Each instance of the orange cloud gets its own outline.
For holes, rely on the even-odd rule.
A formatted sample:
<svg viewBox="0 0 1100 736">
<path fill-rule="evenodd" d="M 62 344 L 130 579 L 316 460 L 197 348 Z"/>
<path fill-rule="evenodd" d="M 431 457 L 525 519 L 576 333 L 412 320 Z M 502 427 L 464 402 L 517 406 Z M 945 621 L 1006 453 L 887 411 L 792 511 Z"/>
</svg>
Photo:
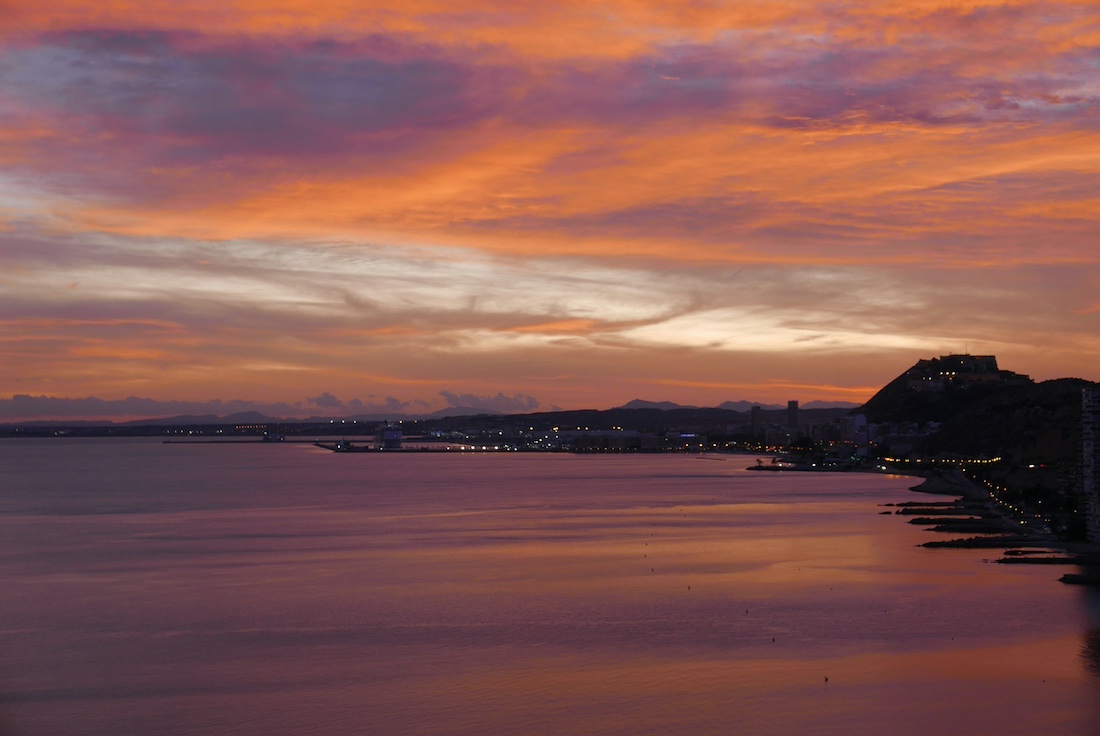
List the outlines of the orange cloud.
<svg viewBox="0 0 1100 736">
<path fill-rule="evenodd" d="M 788 395 L 792 393 L 824 397 L 835 400 L 864 401 L 868 399 L 882 387 L 880 386 L 842 386 L 826 384 L 810 384 L 773 380 L 769 380 L 763 383 L 703 382 L 681 381 L 675 379 L 659 381 L 662 385 L 724 390 L 729 391 L 755 391 L 764 390 L 773 396 L 778 391 Z"/>
<path fill-rule="evenodd" d="M 538 395 L 547 404 L 608 406 L 642 395 L 698 404 L 805 391 L 804 399 L 856 397 L 914 360 L 977 337 L 1017 361 L 1014 371 L 1087 375 L 1100 353 L 1095 340 L 1096 194 L 1100 163 L 1093 50 L 1100 38 L 1093 2 L 913 1 L 872 6 L 837 2 L 658 3 L 652 0 L 532 3 L 420 1 L 142 2 L 15 1 L 0 32 L 0 311 L 20 316 L 3 335 L 4 385 L 14 392 L 127 395 L 138 385 L 192 397 L 245 390 L 269 397 L 358 395 L 362 383 L 379 392 L 448 390 L 457 396 Z"/>
<path fill-rule="evenodd" d="M 126 361 L 151 361 L 164 362 L 172 357 L 163 351 L 135 347 L 113 346 L 97 345 L 99 346 L 78 346 L 71 349 L 69 354 L 79 358 L 105 358 Z"/>
<path fill-rule="evenodd" d="M 513 326 L 504 329 L 511 332 L 537 334 L 587 334 L 593 331 L 597 326 L 597 322 L 593 320 L 581 319 L 570 319 L 527 325 Z"/>
<path fill-rule="evenodd" d="M 504 138 L 505 143 L 481 142 L 478 136 L 465 136 L 468 154 L 432 161 L 404 174 L 348 178 L 337 172 L 327 181 L 315 176 L 217 203 L 182 207 L 173 200 L 166 209 L 94 207 L 68 213 L 78 227 L 149 237 L 248 238 L 368 238 L 382 241 L 448 243 L 493 251 L 572 255 L 621 255 L 627 242 L 630 253 L 652 257 L 735 262 L 902 263 L 924 261 L 920 248 L 878 248 L 886 240 L 914 243 L 930 237 L 1008 234 L 990 254 L 988 246 L 935 254 L 934 263 L 949 267 L 1092 258 L 1087 233 L 1075 228 L 1039 254 L 1029 244 L 1037 234 L 1054 232 L 1095 211 L 1095 200 L 1046 202 L 1043 189 L 1006 191 L 995 182 L 1006 177 L 1059 175 L 1068 170 L 1094 175 L 1100 167 L 1100 159 L 1079 152 L 1100 149 L 1094 134 L 1069 132 L 1019 136 L 975 146 L 976 135 L 964 130 L 921 131 L 902 126 L 838 133 L 783 133 L 743 127 L 713 126 L 684 133 L 652 131 L 648 137 L 615 145 L 627 147 L 616 161 L 590 169 L 555 168 L 577 149 L 577 136 L 566 130 Z M 796 242 L 804 231 L 805 248 L 795 242 L 776 247 L 776 232 L 786 230 Z M 826 250 L 819 247 L 821 236 L 832 228 L 837 234 Z M 258 176 L 243 189 L 263 186 Z"/>
</svg>

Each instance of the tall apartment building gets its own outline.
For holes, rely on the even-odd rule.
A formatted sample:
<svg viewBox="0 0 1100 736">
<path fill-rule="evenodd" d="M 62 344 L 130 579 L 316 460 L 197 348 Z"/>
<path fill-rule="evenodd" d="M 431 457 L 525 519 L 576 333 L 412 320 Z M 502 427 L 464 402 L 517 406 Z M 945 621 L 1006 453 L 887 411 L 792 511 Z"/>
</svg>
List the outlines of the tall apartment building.
<svg viewBox="0 0 1100 736">
<path fill-rule="evenodd" d="M 1100 388 L 1083 389 L 1082 417 L 1083 461 L 1082 475 L 1083 481 L 1082 495 L 1086 512 L 1087 534 L 1089 541 L 1100 542 Z"/>
<path fill-rule="evenodd" d="M 797 434 L 799 427 L 799 402 L 796 400 L 790 400 L 787 405 L 787 425 L 793 435 Z"/>
</svg>

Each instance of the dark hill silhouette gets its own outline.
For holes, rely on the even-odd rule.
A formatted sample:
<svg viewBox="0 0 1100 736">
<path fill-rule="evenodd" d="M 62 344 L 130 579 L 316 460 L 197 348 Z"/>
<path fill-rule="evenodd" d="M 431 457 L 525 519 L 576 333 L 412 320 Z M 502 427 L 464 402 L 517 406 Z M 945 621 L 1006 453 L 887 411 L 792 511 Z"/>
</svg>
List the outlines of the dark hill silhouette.
<svg viewBox="0 0 1100 736">
<path fill-rule="evenodd" d="M 939 359 L 922 360 L 889 383 L 854 413 L 863 413 L 873 423 L 940 423 L 939 431 L 923 441 L 917 449 L 927 455 L 945 453 L 969 456 L 1005 457 L 1012 464 L 1044 463 L 1059 464 L 1076 463 L 1080 456 L 1081 389 L 1097 384 L 1079 378 L 1063 378 L 1036 383 L 1026 376 L 998 369 L 993 356 L 947 356 Z M 952 359 L 965 360 L 971 358 L 980 361 L 981 370 L 970 373 L 954 374 Z"/>
<path fill-rule="evenodd" d="M 991 390 L 959 406 L 956 412 L 944 421 L 938 433 L 926 440 L 921 449 L 927 453 L 950 452 L 970 456 L 1001 456 L 1015 464 L 1034 463 L 1076 463 L 1081 451 L 1082 389 L 1096 384 L 1082 379 L 1064 378 L 1020 386 L 1007 386 L 999 390 Z"/>
<path fill-rule="evenodd" d="M 682 405 L 668 401 L 664 401 L 656 402 L 638 399 L 633 399 L 617 409 L 658 409 L 662 410 L 685 409 L 697 408 L 692 406 Z"/>
<path fill-rule="evenodd" d="M 867 403 L 852 412 L 865 414 L 870 422 L 945 422 L 991 396 L 1015 389 L 1035 385 L 1027 376 L 999 369 L 993 356 L 954 355 L 919 361 L 881 389 Z"/>
</svg>

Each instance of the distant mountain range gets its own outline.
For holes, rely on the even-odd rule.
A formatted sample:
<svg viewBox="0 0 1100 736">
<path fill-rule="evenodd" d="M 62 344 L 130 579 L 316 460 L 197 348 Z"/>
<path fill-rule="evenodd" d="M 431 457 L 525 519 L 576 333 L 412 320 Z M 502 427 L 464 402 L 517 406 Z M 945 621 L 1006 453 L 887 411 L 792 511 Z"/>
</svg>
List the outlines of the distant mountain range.
<svg viewBox="0 0 1100 736">
<path fill-rule="evenodd" d="M 247 424 L 297 423 L 308 424 L 355 421 L 376 422 L 388 420 L 413 419 L 421 420 L 460 416 L 487 415 L 500 415 L 500 413 L 469 407 L 449 407 L 429 414 L 415 415 L 393 414 L 369 414 L 337 417 L 329 416 L 313 416 L 302 418 L 284 418 L 268 416 L 255 411 L 234 413 L 225 416 L 209 415 L 188 415 L 118 422 L 118 426 L 135 426 L 168 425 L 176 426 L 226 424 L 240 425 Z M 113 422 L 105 421 L 89 423 L 109 425 Z M 39 422 L 39 424 L 56 424 L 59 422 Z"/>
<path fill-rule="evenodd" d="M 704 407 L 688 405 L 682 405 L 667 401 L 657 402 L 635 399 L 617 408 L 626 409 L 657 409 L 661 410 L 696 409 Z M 787 409 L 787 404 L 766 404 L 741 400 L 739 401 L 727 401 L 714 408 L 730 411 L 746 412 L 751 410 L 753 406 L 759 406 L 763 410 L 783 410 Z M 811 401 L 800 405 L 799 409 L 855 409 L 859 404 L 848 402 Z"/>
<path fill-rule="evenodd" d="M 378 422 L 388 420 L 416 421 L 469 416 L 505 416 L 501 413 L 473 407 L 448 407 L 428 414 L 367 414 L 347 416 L 312 416 L 301 418 L 274 417 L 255 411 L 238 412 L 225 415 L 207 414 L 191 414 L 124 421 L 98 420 L 31 420 L 3 423 L 0 426 L 43 427 L 61 426 L 80 427 L 111 427 L 194 426 L 220 425 L 308 424 L 351 422 Z M 760 404 L 748 401 L 728 401 L 716 407 L 698 407 L 666 401 L 658 402 L 636 399 L 619 407 L 603 411 L 638 410 L 678 412 L 718 410 L 747 413 L 756 405 L 767 411 L 786 410 L 786 404 Z M 800 405 L 800 409 L 854 409 L 857 403 L 812 401 Z M 601 413 L 596 410 L 581 410 L 585 414 Z M 563 412 L 547 412 L 553 414 Z"/>
</svg>

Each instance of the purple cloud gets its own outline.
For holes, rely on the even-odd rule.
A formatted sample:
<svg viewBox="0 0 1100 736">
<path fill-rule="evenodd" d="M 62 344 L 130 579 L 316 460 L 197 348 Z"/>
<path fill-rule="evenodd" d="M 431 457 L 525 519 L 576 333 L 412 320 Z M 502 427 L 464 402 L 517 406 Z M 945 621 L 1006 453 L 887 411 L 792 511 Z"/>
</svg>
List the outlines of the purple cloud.
<svg viewBox="0 0 1100 736">
<path fill-rule="evenodd" d="M 1038 120 L 1096 102 L 1082 74 L 1089 67 L 1078 49 L 1061 52 L 1032 49 L 1039 58 L 1024 71 L 1015 65 L 987 68 L 980 57 L 942 48 L 943 21 L 914 29 L 893 45 L 861 45 L 827 36 L 800 39 L 769 33 L 747 33 L 713 43 L 664 46 L 625 61 L 580 66 L 567 61 L 538 66 L 538 75 L 524 76 L 515 59 L 376 36 L 348 42 L 322 38 L 280 39 L 203 35 L 192 32 L 89 30 L 45 34 L 30 44 L 8 50 L 3 76 L 8 93 L 33 109 L 53 111 L 86 134 L 109 133 L 128 146 L 145 141 L 167 162 L 205 161 L 234 156 L 307 157 L 380 153 L 402 144 L 404 136 L 418 137 L 500 115 L 530 124 L 577 118 L 625 125 L 665 118 L 746 115 L 781 127 L 850 120 L 856 111 L 866 120 L 913 120 L 928 123 L 1009 119 Z M 1019 11 L 990 18 L 953 14 L 956 26 L 977 23 L 1014 34 L 1036 19 Z"/>
<path fill-rule="evenodd" d="M 1079 111 L 1096 97 L 1067 94 L 1066 90 L 1089 89 L 1081 71 L 1088 66 L 1068 55 L 1049 58 L 1040 71 L 1029 69 L 1024 73 L 1014 66 L 975 73 L 975 59 L 935 52 L 934 39 L 917 37 L 907 44 L 875 46 L 852 45 L 826 38 L 802 43 L 769 37 L 745 36 L 736 43 L 666 47 L 648 55 L 589 69 L 563 65 L 526 99 L 520 115 L 530 121 L 549 118 L 578 118 L 616 124 L 644 124 L 655 120 L 690 117 L 698 121 L 736 119 L 779 127 L 843 127 L 870 122 L 915 122 L 927 125 L 1009 121 L 1038 121 Z"/>
<path fill-rule="evenodd" d="M 1087 8 L 1034 7 L 930 14 L 903 28 L 896 19 L 858 18 L 834 8 L 838 23 L 865 28 L 866 40 L 783 27 L 718 35 L 712 42 L 657 45 L 632 58 L 586 61 L 525 59 L 501 48 L 445 47 L 407 37 L 368 36 L 354 41 L 317 37 L 274 38 L 144 30 L 94 29 L 47 33 L 9 45 L 0 57 L 0 86 L 6 93 L 0 124 L 17 129 L 53 120 L 58 132 L 21 143 L 12 167 L 34 173 L 41 187 L 134 200 L 168 199 L 184 193 L 188 202 L 237 195 L 226 183 L 258 170 L 294 178 L 302 170 L 385 165 L 390 172 L 415 168 L 419 153 L 453 142 L 455 131 L 470 131 L 489 120 L 501 120 L 507 129 L 546 130 L 562 125 L 639 131 L 666 121 L 689 120 L 691 125 L 746 124 L 788 129 L 841 129 L 873 123 L 903 123 L 923 126 L 1064 123 L 1095 128 L 1097 97 L 1092 81 L 1096 50 L 1035 43 L 1035 27 L 1067 27 L 1082 21 Z M 615 158 L 618 135 L 594 135 L 587 165 L 598 166 Z M 577 151 L 547 168 L 579 165 Z M 885 29 L 897 34 L 895 44 L 873 41 Z M 974 32 L 990 40 L 984 44 L 961 42 Z"/>
<path fill-rule="evenodd" d="M 380 37 L 347 42 L 322 39 L 278 40 L 149 31 L 98 30 L 45 34 L 35 44 L 9 49 L 0 72 L 8 92 L 32 110 L 49 113 L 104 145 L 115 139 L 123 147 L 152 146 L 146 154 L 167 163 L 201 162 L 239 156 L 312 157 L 387 151 L 402 145 L 402 137 L 469 124 L 493 112 L 504 68 L 482 67 L 423 45 L 406 45 Z"/>
<path fill-rule="evenodd" d="M 323 409 L 334 409 L 341 410 L 346 408 L 345 403 L 328 392 L 324 392 L 323 394 L 317 397 L 307 397 L 307 401 L 311 404 Z"/>
<path fill-rule="evenodd" d="M 366 401 L 357 398 L 346 402 L 346 407 L 354 414 L 375 414 L 392 415 L 414 413 L 422 413 L 429 409 L 429 403 L 422 400 L 414 400 L 404 401 L 392 396 L 388 396 L 381 400 L 376 397 L 372 396 Z"/>
</svg>

